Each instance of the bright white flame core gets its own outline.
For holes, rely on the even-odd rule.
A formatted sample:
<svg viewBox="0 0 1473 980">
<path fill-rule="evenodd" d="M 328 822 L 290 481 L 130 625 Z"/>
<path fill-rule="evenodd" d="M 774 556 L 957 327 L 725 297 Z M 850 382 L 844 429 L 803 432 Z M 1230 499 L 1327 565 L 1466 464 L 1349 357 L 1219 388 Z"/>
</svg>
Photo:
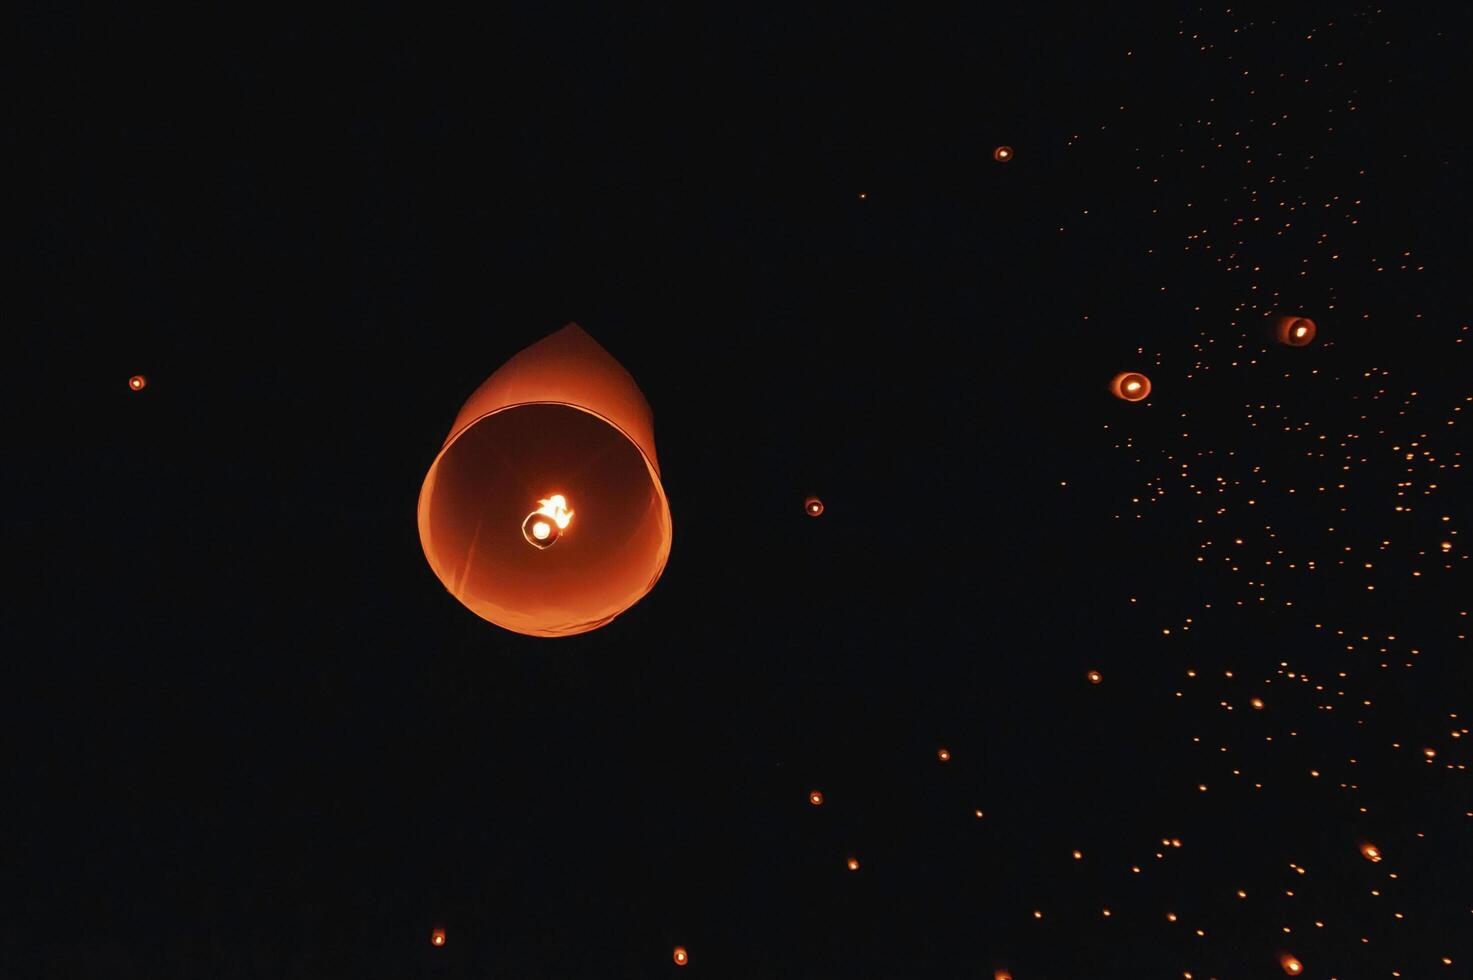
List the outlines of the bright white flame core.
<svg viewBox="0 0 1473 980">
<path fill-rule="evenodd" d="M 532 530 L 533 535 L 540 540 L 545 538 L 550 534 L 551 528 L 546 522 L 539 521 L 534 524 Z"/>
<path fill-rule="evenodd" d="M 539 500 L 540 508 L 534 513 L 551 518 L 556 524 L 559 529 L 566 529 L 574 515 L 574 511 L 567 509 L 567 502 L 564 496 L 560 494 L 555 494 L 546 499 Z M 544 533 L 538 537 L 545 537 Z"/>
</svg>

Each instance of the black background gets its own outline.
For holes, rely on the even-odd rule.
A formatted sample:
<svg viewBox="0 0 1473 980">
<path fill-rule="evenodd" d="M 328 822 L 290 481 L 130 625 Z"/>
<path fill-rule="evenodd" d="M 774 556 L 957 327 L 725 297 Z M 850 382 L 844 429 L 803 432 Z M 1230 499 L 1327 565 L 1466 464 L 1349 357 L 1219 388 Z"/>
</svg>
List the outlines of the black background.
<svg viewBox="0 0 1473 980">
<path fill-rule="evenodd" d="M 1466 13 L 1445 24 L 1349 5 L 1328 14 L 1181 13 L 1144 20 L 1105 10 L 989 10 L 953 20 L 903 13 L 500 11 L 465 20 L 357 9 L 331 17 L 22 13 L 9 155 L 21 164 L 13 267 L 32 306 L 10 320 L 5 530 L 16 584 L 5 612 L 2 971 L 15 977 L 664 976 L 678 943 L 705 977 L 1023 977 L 1273 975 L 1281 946 L 1321 977 L 1467 975 L 1471 907 L 1467 771 L 1422 766 L 1389 743 L 1429 744 L 1468 703 L 1467 653 L 1447 624 L 1470 593 L 1465 570 L 1381 592 L 1326 575 L 1278 614 L 1249 603 L 1168 644 L 1160 630 L 1238 595 L 1226 570 L 1189 568 L 1201 502 L 1170 493 L 1141 518 L 1132 504 L 1188 411 L 1194 446 L 1323 482 L 1339 467 L 1296 453 L 1292 434 L 1242 426 L 1243 404 L 1274 401 L 1333 433 L 1364 424 L 1369 367 L 1442 406 L 1468 394 L 1467 354 L 1450 340 L 1466 320 Z M 606 628 L 570 640 L 531 640 L 482 623 L 449 596 L 424 563 L 413 516 L 420 483 L 465 396 L 513 353 L 574 319 L 629 369 L 649 400 L 676 533 L 667 572 L 651 594 Z M 1318 346 L 1295 352 L 1261 343 L 1262 296 L 1180 242 L 1197 225 L 1226 228 L 1237 190 L 1280 162 L 1217 153 L 1194 119 L 1255 120 L 1289 113 L 1267 142 L 1283 159 L 1305 160 L 1298 192 L 1364 199 L 1358 224 L 1335 232 L 1348 257 L 1415 249 L 1426 271 L 1390 282 L 1317 259 L 1301 278 L 1302 242 L 1263 235 L 1246 248 L 1268 291 L 1320 322 Z M 1378 711 L 1359 727 L 1292 690 L 1274 703 L 1301 746 L 1269 749 L 1217 705 L 1237 681 L 1177 700 L 1185 669 L 1260 679 L 1291 658 L 1306 672 L 1342 670 L 1340 646 L 1311 625 L 1355 609 L 1363 622 L 1422 637 L 1418 667 L 1357 677 Z M 1336 532 L 1377 540 L 1397 468 L 1377 458 Z M 1301 773 L 1347 750 L 1375 774 L 1372 814 Z M 1312 502 L 1278 494 L 1261 505 L 1288 547 L 1325 551 Z M 1367 899 L 1376 869 L 1354 851 L 1368 834 L 1398 859 L 1395 898 Z M 1243 789 L 1205 746 L 1230 739 L 1267 788 Z M 1104 389 L 1125 368 L 1153 374 L 1152 400 L 1127 406 Z M 1373 422 L 1392 443 L 1442 421 L 1391 413 Z M 1267 367 L 1233 374 L 1223 352 L 1246 335 Z M 1309 867 L 1298 905 L 1279 896 L 1289 861 Z M 1200 337 L 1216 337 L 1215 372 L 1191 371 Z M 804 494 L 824 497 L 822 519 L 803 516 Z M 1467 513 L 1448 474 L 1446 514 Z"/>
</svg>

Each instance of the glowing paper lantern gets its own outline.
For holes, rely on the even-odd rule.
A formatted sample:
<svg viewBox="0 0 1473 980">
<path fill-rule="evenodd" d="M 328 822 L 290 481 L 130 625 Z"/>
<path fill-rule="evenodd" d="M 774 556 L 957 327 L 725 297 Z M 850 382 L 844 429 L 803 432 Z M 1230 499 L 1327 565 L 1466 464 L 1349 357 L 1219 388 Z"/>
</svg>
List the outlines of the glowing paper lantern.
<svg viewBox="0 0 1473 980">
<path fill-rule="evenodd" d="M 940 762 L 948 762 L 951 758 L 951 754 L 948 748 L 943 747 L 937 750 L 937 757 Z"/>
<path fill-rule="evenodd" d="M 993 153 L 994 160 L 1001 163 L 1005 163 L 1010 162 L 1014 155 L 1012 148 L 1006 145 L 1001 145 L 996 147 Z"/>
<path fill-rule="evenodd" d="M 1098 684 L 1102 682 L 1102 674 L 1097 670 L 1089 670 L 1087 673 L 1087 679 L 1093 684 Z"/>
<path fill-rule="evenodd" d="M 809 801 L 812 805 L 817 806 L 822 805 L 824 801 L 824 797 L 821 791 L 815 789 L 810 792 L 809 797 Z"/>
<path fill-rule="evenodd" d="M 857 859 L 853 857 L 847 858 L 846 865 L 847 869 L 851 871 L 857 871 L 860 865 Z"/>
<path fill-rule="evenodd" d="M 679 966 L 684 966 L 688 964 L 689 958 L 687 950 L 682 946 L 676 946 L 673 951 L 672 958 L 674 963 Z"/>
<path fill-rule="evenodd" d="M 437 927 L 432 930 L 430 940 L 432 946 L 439 947 L 443 947 L 446 942 L 446 931 L 442 928 Z"/>
<path fill-rule="evenodd" d="M 512 357 L 467 399 L 425 478 L 418 501 L 418 529 L 428 563 L 446 588 L 477 616 L 510 630 L 534 636 L 569 636 L 602 627 L 647 594 L 663 572 L 671 547 L 672 523 L 655 452 L 652 412 L 630 375 L 578 325 L 570 324 Z"/>
<path fill-rule="evenodd" d="M 1363 856 L 1368 860 L 1374 863 L 1379 863 L 1382 859 L 1382 855 L 1378 848 L 1369 843 L 1363 843 L 1360 849 Z"/>
<path fill-rule="evenodd" d="M 1299 347 L 1308 345 L 1315 338 L 1316 328 L 1314 321 L 1305 317 L 1289 316 L 1280 316 L 1276 322 L 1275 333 L 1277 340 L 1284 345 Z"/>
<path fill-rule="evenodd" d="M 143 375 L 139 374 L 130 377 L 128 381 L 128 387 L 133 391 L 141 391 L 147 386 L 147 378 Z"/>
<path fill-rule="evenodd" d="M 805 512 L 808 516 L 813 517 L 820 516 L 824 511 L 824 505 L 820 498 L 810 495 L 805 500 L 804 506 Z"/>
<path fill-rule="evenodd" d="M 1303 970 L 1303 964 L 1293 956 L 1286 953 L 1281 955 L 1280 960 L 1281 966 L 1285 973 L 1292 976 L 1296 976 L 1302 974 Z"/>
<path fill-rule="evenodd" d="M 1111 392 L 1120 398 L 1129 402 L 1137 402 L 1143 400 L 1151 393 L 1151 381 L 1144 375 L 1137 372 L 1122 372 L 1113 378 L 1110 385 Z"/>
</svg>

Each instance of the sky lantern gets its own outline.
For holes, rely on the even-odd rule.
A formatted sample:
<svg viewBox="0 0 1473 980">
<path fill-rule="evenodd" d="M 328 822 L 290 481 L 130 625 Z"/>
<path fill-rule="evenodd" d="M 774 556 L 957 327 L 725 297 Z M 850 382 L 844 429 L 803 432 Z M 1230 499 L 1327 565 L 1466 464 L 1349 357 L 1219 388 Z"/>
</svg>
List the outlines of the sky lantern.
<svg viewBox="0 0 1473 980">
<path fill-rule="evenodd" d="M 1280 343 L 1290 346 L 1299 347 L 1306 346 L 1315 338 L 1316 328 L 1314 321 L 1308 318 L 1288 315 L 1278 317 L 1275 327 L 1275 336 Z"/>
<path fill-rule="evenodd" d="M 144 389 L 147 385 L 147 378 L 143 375 L 137 374 L 130 377 L 128 381 L 128 385 L 129 389 L 136 392 Z"/>
<path fill-rule="evenodd" d="M 812 805 L 817 806 L 822 805 L 824 801 L 824 796 L 822 792 L 814 788 L 809 794 L 809 801 Z"/>
<path fill-rule="evenodd" d="M 432 929 L 430 940 L 431 945 L 437 947 L 443 947 L 446 942 L 446 932 L 444 928 L 440 927 L 436 927 Z"/>
<path fill-rule="evenodd" d="M 1138 372 L 1122 372 L 1113 378 L 1110 385 L 1111 392 L 1118 397 L 1129 402 L 1138 402 L 1144 400 L 1150 393 L 1152 387 L 1149 378 Z"/>
<path fill-rule="evenodd" d="M 1290 954 L 1285 953 L 1280 956 L 1280 964 L 1284 972 L 1291 976 L 1297 976 L 1303 973 L 1303 965 L 1297 958 Z"/>
<path fill-rule="evenodd" d="M 602 627 L 648 593 L 664 570 L 672 543 L 672 522 L 655 452 L 652 411 L 627 371 L 579 326 L 571 323 L 512 357 L 480 386 L 463 405 L 424 480 L 417 505 L 420 540 L 430 567 L 452 595 L 478 616 L 508 630 L 541 637 L 573 635 Z"/>
<path fill-rule="evenodd" d="M 942 747 L 937 750 L 937 757 L 940 762 L 950 762 L 951 756 L 949 749 Z"/>
<path fill-rule="evenodd" d="M 1014 154 L 1013 150 L 1010 146 L 1004 145 L 1000 145 L 995 148 L 993 155 L 994 160 L 1000 163 L 1006 163 L 1012 161 Z"/>
<path fill-rule="evenodd" d="M 857 858 L 851 856 L 846 861 L 846 867 L 851 872 L 859 870 L 860 865 Z"/>
<path fill-rule="evenodd" d="M 684 966 L 688 964 L 689 958 L 687 950 L 682 946 L 676 946 L 673 951 L 672 958 L 674 963 L 679 966 Z"/>
<path fill-rule="evenodd" d="M 1368 860 L 1374 863 L 1379 863 L 1382 859 L 1382 855 L 1377 847 L 1367 842 L 1361 845 L 1360 850 L 1363 856 Z"/>
<path fill-rule="evenodd" d="M 824 511 L 824 503 L 816 496 L 810 495 L 805 499 L 804 508 L 806 514 L 811 517 L 819 517 Z"/>
<path fill-rule="evenodd" d="M 1102 674 L 1097 670 L 1092 670 L 1087 671 L 1087 678 L 1091 684 L 1098 684 L 1102 682 Z"/>
</svg>

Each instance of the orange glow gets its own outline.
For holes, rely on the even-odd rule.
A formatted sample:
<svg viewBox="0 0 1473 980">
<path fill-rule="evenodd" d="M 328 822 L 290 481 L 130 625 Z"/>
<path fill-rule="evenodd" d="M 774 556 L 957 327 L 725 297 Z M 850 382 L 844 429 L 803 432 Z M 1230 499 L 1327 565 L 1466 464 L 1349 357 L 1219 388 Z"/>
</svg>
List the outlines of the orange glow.
<svg viewBox="0 0 1473 980">
<path fill-rule="evenodd" d="M 824 511 L 824 505 L 819 497 L 811 495 L 805 499 L 804 508 L 807 515 L 811 517 L 816 517 L 821 515 Z"/>
<path fill-rule="evenodd" d="M 1002 163 L 1008 162 L 1015 156 L 1011 146 L 1001 145 L 995 148 L 993 155 L 995 161 Z"/>
<path fill-rule="evenodd" d="M 849 871 L 857 871 L 860 865 L 857 859 L 853 857 L 847 858 L 846 865 Z"/>
<path fill-rule="evenodd" d="M 1282 968 L 1286 974 L 1293 976 L 1300 975 L 1303 971 L 1303 964 L 1293 956 L 1286 953 L 1281 955 L 1280 962 Z"/>
<path fill-rule="evenodd" d="M 824 801 L 824 797 L 821 791 L 815 789 L 810 792 L 809 797 L 809 801 L 812 805 L 817 806 L 822 805 Z"/>
<path fill-rule="evenodd" d="M 1102 680 L 1102 674 L 1097 670 L 1091 670 L 1087 672 L 1087 679 L 1093 684 L 1099 684 Z"/>
<path fill-rule="evenodd" d="M 1251 706 L 1256 710 L 1260 710 L 1264 708 L 1264 703 L 1262 699 L 1257 697 L 1253 697 L 1250 702 Z"/>
<path fill-rule="evenodd" d="M 1288 346 L 1300 347 L 1308 345 L 1315 338 L 1316 328 L 1314 321 L 1305 317 L 1289 316 L 1282 316 L 1277 320 L 1275 329 L 1276 337 L 1279 342 Z"/>
<path fill-rule="evenodd" d="M 1007 969 L 996 969 L 994 975 L 994 980 L 1013 980 L 1012 974 Z"/>
<path fill-rule="evenodd" d="M 147 386 L 147 378 L 140 374 L 129 377 L 128 384 L 131 391 L 141 391 Z"/>
<path fill-rule="evenodd" d="M 937 750 L 937 758 L 942 762 L 948 762 L 951 758 L 951 754 L 948 748 L 943 747 Z"/>
<path fill-rule="evenodd" d="M 1113 378 L 1110 385 L 1111 392 L 1117 397 L 1130 402 L 1137 402 L 1143 400 L 1150 394 L 1152 386 L 1150 380 L 1143 374 L 1136 372 L 1122 372 Z"/>
<path fill-rule="evenodd" d="M 603 627 L 654 588 L 666 565 L 674 532 L 655 452 L 653 418 L 649 405 L 625 369 L 576 324 L 570 324 L 514 355 L 466 400 L 423 481 L 418 503 L 418 531 L 427 562 L 447 591 L 477 616 L 506 629 L 535 637 L 569 636 Z"/>
<path fill-rule="evenodd" d="M 684 966 L 688 964 L 689 958 L 687 950 L 683 946 L 678 946 L 674 948 L 672 958 L 675 965 Z"/>
<path fill-rule="evenodd" d="M 1363 843 L 1360 849 L 1363 856 L 1368 860 L 1374 863 L 1380 862 L 1383 858 L 1378 848 L 1369 843 Z"/>
<path fill-rule="evenodd" d="M 442 928 L 434 928 L 432 931 L 430 941 L 433 946 L 440 947 L 444 946 L 446 942 L 446 931 Z"/>
</svg>

